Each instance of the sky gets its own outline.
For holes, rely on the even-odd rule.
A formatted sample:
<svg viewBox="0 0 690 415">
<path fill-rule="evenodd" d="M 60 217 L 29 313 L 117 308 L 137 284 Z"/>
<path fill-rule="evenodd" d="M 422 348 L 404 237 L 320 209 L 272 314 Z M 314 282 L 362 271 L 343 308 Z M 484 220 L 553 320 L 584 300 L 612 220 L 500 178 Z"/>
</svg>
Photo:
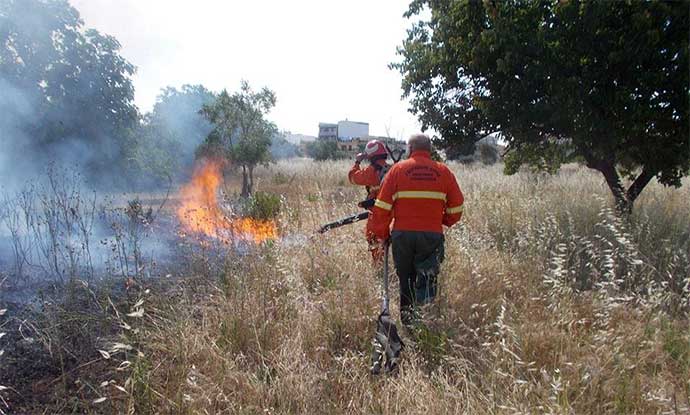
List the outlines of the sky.
<svg viewBox="0 0 690 415">
<path fill-rule="evenodd" d="M 370 135 L 387 135 L 402 139 L 420 130 L 420 124 L 408 110 L 408 103 L 401 98 L 401 74 L 388 68 L 389 63 L 400 60 L 395 48 L 402 43 L 411 22 L 403 17 L 410 0 L 365 1 L 301 0 L 286 1 L 156 0 L 69 0 L 81 14 L 86 26 L 116 37 L 122 45 L 121 54 L 138 68 L 134 80 L 137 104 L 143 112 L 151 110 L 161 87 L 200 83 L 213 91 L 237 89 L 244 78 L 256 89 L 266 86 L 276 92 L 278 103 L 269 116 L 281 130 L 317 136 L 319 122 L 335 122 L 346 119 L 370 123 Z"/>
</svg>

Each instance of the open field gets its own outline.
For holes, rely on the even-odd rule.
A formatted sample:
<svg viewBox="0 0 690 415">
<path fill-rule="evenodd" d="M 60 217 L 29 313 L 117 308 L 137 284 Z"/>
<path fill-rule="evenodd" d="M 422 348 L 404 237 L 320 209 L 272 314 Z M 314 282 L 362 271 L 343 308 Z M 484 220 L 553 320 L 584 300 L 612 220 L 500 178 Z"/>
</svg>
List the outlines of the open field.
<svg viewBox="0 0 690 415">
<path fill-rule="evenodd" d="M 0 348 L 10 350 L 0 360 L 30 352 L 46 356 L 20 385 L 5 384 L 14 378 L 0 376 L 1 393 L 10 410 L 0 400 L 0 409 L 12 413 L 325 413 L 381 414 L 502 413 L 690 413 L 690 334 L 687 317 L 690 306 L 690 182 L 675 191 L 652 182 L 637 202 L 632 217 L 622 219 L 613 214 L 611 197 L 600 175 L 576 165 L 565 166 L 557 176 L 523 173 L 505 177 L 500 166 L 452 165 L 466 198 L 463 220 L 446 233 L 446 253 L 437 301 L 426 313 L 425 327 L 406 336 L 409 346 L 404 352 L 400 374 L 394 377 L 370 377 L 368 370 L 375 317 L 379 309 L 380 271 L 372 268 L 361 223 L 319 235 L 313 232 L 321 224 L 357 212 L 356 204 L 365 193 L 347 182 L 348 162 L 285 161 L 257 171 L 257 190 L 282 195 L 282 207 L 278 219 L 281 239 L 248 250 L 189 241 L 178 249 L 174 278 L 141 278 L 125 290 L 123 280 L 109 277 L 101 286 L 68 285 L 62 302 L 44 303 L 22 327 L 10 307 L 0 319 L 0 332 L 23 327 L 23 338 L 15 333 L 0 339 Z M 238 191 L 236 177 L 225 185 L 228 195 Z M 397 317 L 397 295 L 393 295 L 393 313 Z"/>
</svg>

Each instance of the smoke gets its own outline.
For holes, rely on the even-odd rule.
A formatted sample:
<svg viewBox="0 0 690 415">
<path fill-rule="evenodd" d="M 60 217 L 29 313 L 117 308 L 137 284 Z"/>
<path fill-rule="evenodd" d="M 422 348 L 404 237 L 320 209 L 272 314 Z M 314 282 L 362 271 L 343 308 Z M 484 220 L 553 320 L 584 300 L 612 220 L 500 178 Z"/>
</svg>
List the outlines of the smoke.
<svg viewBox="0 0 690 415">
<path fill-rule="evenodd" d="M 134 89 L 130 79 L 136 68 L 119 55 L 120 46 L 116 39 L 93 30 L 85 29 L 77 11 L 63 0 L 1 0 L 0 5 L 0 182 L 4 188 L 15 188 L 44 171 L 47 165 L 56 164 L 79 170 L 91 185 L 106 186 L 122 185 L 126 183 L 122 169 L 126 168 L 132 136 L 139 123 L 139 113 L 133 102 Z"/>
<path fill-rule="evenodd" d="M 173 132 L 178 136 L 183 157 L 191 163 L 195 151 L 211 131 L 212 126 L 199 112 L 204 105 L 212 103 L 215 98 L 212 92 L 201 85 L 184 85 L 179 89 L 169 87 L 162 90 L 153 109 L 152 115 L 155 120 L 163 124 L 166 129 Z"/>
<path fill-rule="evenodd" d="M 30 99 L 30 95 L 11 85 L 5 80 L 0 79 L 0 142 L 0 191 L 11 192 L 17 191 L 30 182 L 43 177 L 51 166 L 58 166 L 79 172 L 88 186 L 95 188 L 123 188 L 127 183 L 122 174 L 114 169 L 110 169 L 120 152 L 117 141 L 109 136 L 102 136 L 92 142 L 75 135 L 66 135 L 52 142 L 46 143 L 35 138 L 45 126 L 41 124 L 44 120 L 39 117 L 40 106 Z"/>
<path fill-rule="evenodd" d="M 272 138 L 270 149 L 269 148 L 272 158 L 276 160 L 301 156 L 300 150 L 298 146 L 286 140 L 285 133 L 276 133 Z"/>
<path fill-rule="evenodd" d="M 215 98 L 214 94 L 201 85 L 183 85 L 180 89 L 169 87 L 162 89 L 158 97 L 152 112 L 145 116 L 145 128 L 149 130 L 152 140 L 156 145 L 155 149 L 145 149 L 149 157 L 157 157 L 162 161 L 167 161 L 168 165 L 172 170 L 171 176 L 178 179 L 188 179 L 194 164 L 196 150 L 201 145 L 212 130 L 212 125 L 199 113 L 203 106 L 212 102 Z"/>
<path fill-rule="evenodd" d="M 142 116 L 134 103 L 134 66 L 119 55 L 120 45 L 115 38 L 84 28 L 78 12 L 64 0 L 0 0 L 0 206 L 0 273 L 9 271 L 14 282 L 24 279 L 60 281 L 77 277 L 95 278 L 97 274 L 136 275 L 149 269 L 146 265 L 169 254 L 169 247 L 175 235 L 175 225 L 160 218 L 149 217 L 148 208 L 122 199 L 107 203 L 108 196 L 131 190 L 165 190 L 172 180 L 184 178 L 191 170 L 197 149 L 213 128 L 199 112 L 203 105 L 211 103 L 216 96 L 199 84 L 163 89 L 151 113 Z M 271 149 L 275 158 L 294 156 L 296 147 L 277 136 Z"/>
<path fill-rule="evenodd" d="M 149 203 L 131 199 L 85 191 L 85 187 L 78 174 L 56 168 L 50 168 L 46 176 L 14 193 L 6 193 L 0 197 L 0 272 L 8 273 L 10 285 L 14 287 L 28 287 L 48 281 L 60 283 L 75 279 L 96 281 L 105 275 L 148 277 L 155 274 L 156 264 L 165 263 L 170 257 L 175 239 L 175 226 L 160 214 L 160 205 L 155 206 L 153 200 Z"/>
<path fill-rule="evenodd" d="M 116 39 L 83 27 L 78 12 L 64 0 L 0 0 L 0 206 L 0 273 L 8 273 L 12 285 L 42 281 L 63 281 L 73 278 L 95 279 L 100 275 L 136 275 L 147 270 L 155 255 L 165 255 L 167 240 L 174 230 L 172 225 L 160 231 L 127 201 L 107 202 L 107 195 L 129 189 L 143 175 L 136 162 L 141 149 L 142 119 L 133 101 L 134 91 L 131 79 L 135 67 L 119 55 L 120 46 Z"/>
<path fill-rule="evenodd" d="M 0 76 L 0 182 L 7 188 L 16 188 L 15 183 L 21 175 L 32 170 L 31 143 L 25 131 L 26 126 L 34 124 L 38 122 L 35 102 L 31 101 L 27 95 Z"/>
</svg>

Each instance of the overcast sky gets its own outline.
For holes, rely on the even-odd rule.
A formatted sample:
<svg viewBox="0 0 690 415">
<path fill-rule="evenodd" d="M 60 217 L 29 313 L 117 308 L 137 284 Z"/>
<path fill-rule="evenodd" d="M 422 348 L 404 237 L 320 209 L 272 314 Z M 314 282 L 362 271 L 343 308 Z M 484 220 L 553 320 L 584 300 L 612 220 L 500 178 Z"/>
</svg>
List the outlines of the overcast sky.
<svg viewBox="0 0 690 415">
<path fill-rule="evenodd" d="M 407 112 L 408 104 L 401 100 L 400 75 L 386 66 L 399 59 L 394 51 L 404 38 L 410 22 L 402 16 L 410 0 L 367 1 L 361 0 L 337 1 L 277 0 L 273 1 L 171 0 L 70 0 L 81 14 L 86 26 L 114 36 L 122 43 L 122 55 L 139 68 L 135 78 L 136 102 L 143 111 L 150 111 L 160 88 L 200 83 L 215 91 L 223 89 L 236 90 L 244 78 L 256 89 L 266 85 L 277 93 L 278 104 L 269 116 L 282 129 L 304 134 L 317 135 L 319 122 L 333 122 L 343 119 L 369 122 L 371 135 L 385 135 L 388 130 L 393 137 L 403 138 L 420 129 L 416 118 Z"/>
</svg>

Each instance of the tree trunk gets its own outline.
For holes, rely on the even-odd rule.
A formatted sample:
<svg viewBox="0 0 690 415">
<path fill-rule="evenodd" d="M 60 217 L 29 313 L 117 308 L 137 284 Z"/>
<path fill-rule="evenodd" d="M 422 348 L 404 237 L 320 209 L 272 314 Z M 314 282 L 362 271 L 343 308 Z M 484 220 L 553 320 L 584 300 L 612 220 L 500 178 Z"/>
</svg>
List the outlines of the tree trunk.
<svg viewBox="0 0 690 415">
<path fill-rule="evenodd" d="M 658 172 L 644 167 L 644 169 L 627 190 L 627 196 L 632 208 L 632 204 L 642 192 L 642 191 L 656 175 Z"/>
<path fill-rule="evenodd" d="M 602 173 L 614 197 L 617 211 L 626 216 L 631 214 L 634 203 L 648 183 L 653 179 L 657 172 L 646 167 L 642 171 L 633 182 L 627 190 L 623 186 L 620 176 L 617 171 L 613 162 L 598 160 L 593 160 L 586 157 L 588 167 L 598 170 Z"/>
<path fill-rule="evenodd" d="M 253 191 L 253 174 L 254 166 L 252 165 L 248 167 L 249 175 L 249 179 L 248 194 L 251 195 Z"/>
<path fill-rule="evenodd" d="M 633 201 L 628 200 L 625 190 L 621 182 L 620 177 L 613 164 L 605 162 L 601 162 L 598 170 L 603 174 L 609 188 L 613 194 L 617 211 L 622 214 L 629 215 L 632 211 Z"/>
<path fill-rule="evenodd" d="M 242 168 L 243 177 L 242 186 L 241 197 L 246 198 L 248 197 L 250 193 L 248 176 L 247 167 L 243 165 Z"/>
</svg>

